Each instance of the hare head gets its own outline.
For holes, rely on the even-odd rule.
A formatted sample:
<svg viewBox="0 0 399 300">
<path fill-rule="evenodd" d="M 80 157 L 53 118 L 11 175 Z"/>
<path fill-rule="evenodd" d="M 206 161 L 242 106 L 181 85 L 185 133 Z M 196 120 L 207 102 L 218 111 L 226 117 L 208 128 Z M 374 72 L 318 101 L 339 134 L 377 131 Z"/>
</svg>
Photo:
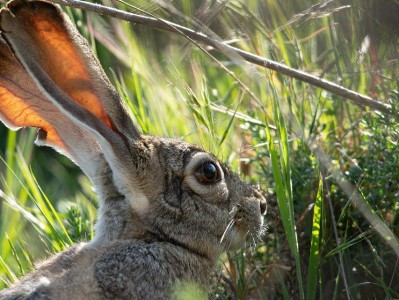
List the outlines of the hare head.
<svg viewBox="0 0 399 300">
<path fill-rule="evenodd" d="M 146 284 L 150 287 L 161 280 L 167 280 L 172 283 L 185 280 L 205 281 L 212 266 L 222 251 L 241 247 L 246 240 L 261 235 L 263 228 L 263 214 L 266 209 L 266 201 L 258 191 L 244 182 L 211 154 L 198 147 L 176 139 L 169 139 L 142 135 L 131 120 L 119 96 L 110 83 L 87 43 L 60 9 L 48 2 L 13 0 L 0 12 L 0 120 L 13 130 L 22 127 L 38 127 L 37 144 L 51 146 L 74 161 L 91 180 L 101 201 L 95 237 L 93 241 L 82 246 L 88 254 L 91 250 L 95 254 L 81 261 L 80 274 L 94 272 L 83 278 L 93 278 L 97 290 L 93 289 L 93 295 L 103 288 L 105 272 L 100 272 L 100 258 L 111 263 L 110 252 L 115 256 L 144 255 L 141 259 L 130 260 L 130 268 L 144 271 L 142 260 L 147 259 L 141 247 L 154 247 L 158 249 L 157 264 L 167 270 L 168 279 L 159 279 L 159 274 L 148 271 L 150 277 Z M 45 276 L 48 280 L 46 288 L 50 288 L 61 263 L 56 258 L 42 268 L 47 271 L 33 278 Z M 183 266 L 169 266 L 172 260 L 167 257 L 175 255 L 173 251 L 183 251 L 184 255 L 178 256 Z M 132 273 L 124 279 L 132 282 L 131 290 L 138 290 L 139 284 Z M 200 257 L 201 264 L 183 263 L 192 257 Z M 72 261 L 79 261 L 77 250 L 68 254 Z M 66 269 L 78 270 L 79 266 L 72 262 Z M 85 267 L 82 261 L 86 262 L 94 268 Z M 145 296 L 151 298 L 150 288 Z M 131 295 L 139 295 L 137 291 L 131 291 Z M 29 282 L 44 282 L 38 279 Z"/>
</svg>

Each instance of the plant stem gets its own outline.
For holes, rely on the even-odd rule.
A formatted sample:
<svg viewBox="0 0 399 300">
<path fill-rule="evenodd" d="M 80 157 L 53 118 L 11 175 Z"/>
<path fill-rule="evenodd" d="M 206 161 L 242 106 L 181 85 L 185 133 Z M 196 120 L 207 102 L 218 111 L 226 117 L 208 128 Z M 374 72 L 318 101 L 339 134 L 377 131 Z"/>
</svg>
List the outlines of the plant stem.
<svg viewBox="0 0 399 300">
<path fill-rule="evenodd" d="M 305 82 L 323 89 L 337 95 L 350 100 L 357 105 L 370 108 L 387 114 L 399 116 L 396 112 L 393 112 L 391 106 L 380 101 L 361 94 L 332 82 L 307 73 L 303 71 L 295 69 L 274 61 L 239 49 L 214 38 L 188 28 L 169 21 L 158 18 L 140 15 L 128 12 L 94 3 L 78 0 L 50 0 L 53 2 L 63 5 L 90 11 L 127 21 L 148 26 L 158 29 L 181 34 L 192 39 L 212 47 L 224 54 L 236 58 L 243 59 L 254 64 L 277 72 Z"/>
</svg>

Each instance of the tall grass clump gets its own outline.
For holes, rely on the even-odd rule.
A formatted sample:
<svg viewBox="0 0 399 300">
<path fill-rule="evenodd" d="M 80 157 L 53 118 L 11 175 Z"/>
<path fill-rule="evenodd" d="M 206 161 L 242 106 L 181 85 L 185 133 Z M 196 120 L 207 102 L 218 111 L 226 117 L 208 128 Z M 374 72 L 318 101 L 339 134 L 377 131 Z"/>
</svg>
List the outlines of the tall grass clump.
<svg viewBox="0 0 399 300">
<path fill-rule="evenodd" d="M 215 153 L 248 181 L 261 186 L 268 198 L 268 213 L 264 219 L 269 229 L 261 241 L 250 241 L 244 250 L 223 254 L 210 281 L 209 298 L 218 299 L 399 299 L 399 207 L 398 203 L 399 159 L 398 144 L 399 60 L 398 5 L 396 0 L 388 0 L 383 4 L 377 0 L 304 1 L 250 0 L 211 1 L 177 0 L 172 2 L 130 0 L 124 3 L 103 0 L 103 4 L 163 18 L 208 34 L 242 49 L 331 81 L 392 106 L 392 115 L 357 106 L 341 97 L 270 70 L 250 64 L 234 54 L 224 55 L 205 45 L 198 45 L 182 35 L 159 31 L 144 25 L 135 25 L 79 10 L 66 9 L 78 28 L 90 42 L 106 71 L 130 109 L 132 117 L 145 134 L 182 138 Z M 73 164 L 50 149 L 33 147 L 35 133 L 30 130 L 11 132 L 0 126 L 0 288 L 6 287 L 34 268 L 34 262 L 64 249 L 75 242 L 90 240 L 96 218 L 96 198 L 87 179 Z M 182 298 L 189 298 L 196 293 L 189 287 L 182 292 Z"/>
</svg>

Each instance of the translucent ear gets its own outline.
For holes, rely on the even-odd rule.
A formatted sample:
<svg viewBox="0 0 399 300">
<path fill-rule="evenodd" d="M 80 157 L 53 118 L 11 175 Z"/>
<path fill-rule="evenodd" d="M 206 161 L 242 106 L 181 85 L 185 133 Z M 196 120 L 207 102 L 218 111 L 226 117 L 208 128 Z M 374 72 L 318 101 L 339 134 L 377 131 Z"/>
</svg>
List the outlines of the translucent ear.
<svg viewBox="0 0 399 300">
<path fill-rule="evenodd" d="M 74 159 L 87 174 L 96 174 L 96 161 L 104 157 L 113 172 L 114 181 L 122 193 L 137 193 L 139 184 L 135 181 L 135 161 L 142 153 L 130 151 L 129 145 L 140 139 L 140 134 L 126 112 L 119 96 L 110 83 L 86 42 L 69 20 L 57 7 L 48 2 L 15 0 L 10 2 L 0 13 L 0 31 L 12 54 L 2 42 L 4 55 L 8 59 L 0 61 L 1 73 L 1 87 L 4 92 L 0 96 L 1 119 L 11 127 L 31 126 L 40 128 L 39 142 L 53 146 Z M 22 74 L 14 77 L 15 72 Z M 14 103 L 18 104 L 14 110 Z"/>
<path fill-rule="evenodd" d="M 39 90 L 34 82 L 22 66 L 17 60 L 3 39 L 0 37 L 0 120 L 11 129 L 16 130 L 22 127 L 35 127 L 39 129 L 36 144 L 50 146 L 68 157 L 80 166 L 82 169 L 93 181 L 96 176 L 95 172 L 89 167 L 88 162 L 94 159 L 98 161 L 101 157 L 100 148 L 97 142 L 88 134 L 59 111 Z M 75 144 L 75 140 L 84 140 L 84 143 Z"/>
<path fill-rule="evenodd" d="M 122 133 L 130 138 L 135 138 L 139 134 L 127 114 L 118 95 L 110 83 L 98 61 L 94 56 L 85 39 L 79 34 L 74 26 L 61 10 L 49 3 L 40 1 L 31 1 L 17 0 L 8 3 L 7 8 L 2 10 L 0 23 L 3 36 L 8 42 L 18 58 L 29 56 L 30 60 L 36 63 L 60 89 L 75 102 L 89 111 L 110 128 L 115 127 Z"/>
</svg>

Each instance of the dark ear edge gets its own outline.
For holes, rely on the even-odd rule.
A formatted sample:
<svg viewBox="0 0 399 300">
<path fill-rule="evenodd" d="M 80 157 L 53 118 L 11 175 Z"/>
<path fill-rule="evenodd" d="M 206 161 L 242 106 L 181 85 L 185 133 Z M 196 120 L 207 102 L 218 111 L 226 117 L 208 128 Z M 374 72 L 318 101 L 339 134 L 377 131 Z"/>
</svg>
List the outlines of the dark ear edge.
<svg viewBox="0 0 399 300">
<path fill-rule="evenodd" d="M 124 108 L 120 98 L 111 85 L 87 44 L 70 22 L 59 9 L 49 3 L 41 1 L 28 1 L 16 0 L 9 3 L 7 8 L 1 10 L 0 17 L 0 27 L 2 35 L 23 67 L 44 97 L 66 121 L 70 122 L 85 136 L 84 140 L 76 139 L 67 127 L 65 131 L 73 139 L 68 142 L 79 156 L 79 150 L 83 149 L 89 153 L 93 146 L 95 154 L 103 155 L 112 170 L 115 184 L 123 195 L 138 195 L 145 203 L 145 197 L 140 197 L 140 188 L 138 172 L 135 161 L 141 160 L 141 152 L 132 152 L 130 144 L 141 143 L 141 136 L 133 124 Z M 52 111 L 45 117 L 51 122 L 56 122 Z M 95 163 L 89 168 L 96 169 Z"/>
<path fill-rule="evenodd" d="M 54 83 L 69 97 L 75 102 L 88 110 L 115 132 L 127 139 L 133 140 L 139 137 L 140 133 L 134 125 L 127 112 L 120 97 L 108 79 L 86 40 L 81 36 L 67 16 L 56 6 L 46 1 L 33 1 L 15 0 L 8 3 L 6 8 L 2 9 L 0 15 L 0 26 L 3 36 L 11 47 L 17 57 L 26 56 L 27 49 L 32 49 L 29 54 L 49 76 Z"/>
</svg>

